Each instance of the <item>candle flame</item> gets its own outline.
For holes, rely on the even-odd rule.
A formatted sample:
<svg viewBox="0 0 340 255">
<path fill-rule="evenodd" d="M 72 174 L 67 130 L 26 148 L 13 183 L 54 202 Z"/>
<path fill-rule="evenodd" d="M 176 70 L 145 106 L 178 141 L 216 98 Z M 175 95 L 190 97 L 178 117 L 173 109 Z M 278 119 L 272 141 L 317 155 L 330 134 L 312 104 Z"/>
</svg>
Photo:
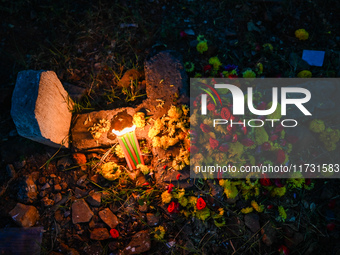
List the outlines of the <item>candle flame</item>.
<svg viewBox="0 0 340 255">
<path fill-rule="evenodd" d="M 118 136 L 122 136 L 127 133 L 135 131 L 136 127 L 134 124 L 133 126 L 126 128 L 122 129 L 124 130 L 119 131 L 112 129 L 112 133 L 113 133 Z"/>
</svg>

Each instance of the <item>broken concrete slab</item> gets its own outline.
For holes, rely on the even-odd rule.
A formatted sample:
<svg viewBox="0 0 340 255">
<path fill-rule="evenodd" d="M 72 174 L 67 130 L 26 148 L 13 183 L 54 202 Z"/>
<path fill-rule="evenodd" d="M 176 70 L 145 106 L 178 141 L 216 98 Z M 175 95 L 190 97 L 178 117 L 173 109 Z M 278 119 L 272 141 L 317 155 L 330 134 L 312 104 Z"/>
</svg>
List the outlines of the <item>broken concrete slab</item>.
<svg viewBox="0 0 340 255">
<path fill-rule="evenodd" d="M 72 101 L 54 71 L 40 71 L 28 70 L 19 72 L 17 79 L 15 88 L 12 97 L 12 102 L 11 115 L 18 131 L 19 135 L 37 142 L 45 144 L 49 146 L 59 148 L 61 145 L 67 148 L 69 144 L 68 138 L 72 115 L 70 111 L 72 108 Z"/>
<path fill-rule="evenodd" d="M 85 151 L 88 149 L 109 147 L 118 142 L 114 134 L 110 133 L 110 131 L 102 134 L 99 139 L 94 139 L 88 129 L 96 123 L 98 123 L 101 119 L 110 120 L 117 114 L 122 111 L 126 110 L 129 115 L 133 116 L 140 108 L 135 109 L 130 107 L 124 108 L 118 108 L 114 110 L 110 110 L 94 112 L 83 114 L 79 114 L 76 119 L 74 125 L 71 129 L 72 140 L 72 144 L 75 151 Z M 137 139 L 140 139 L 148 137 L 148 133 L 150 126 L 148 125 L 143 128 L 136 128 L 136 133 Z"/>
</svg>

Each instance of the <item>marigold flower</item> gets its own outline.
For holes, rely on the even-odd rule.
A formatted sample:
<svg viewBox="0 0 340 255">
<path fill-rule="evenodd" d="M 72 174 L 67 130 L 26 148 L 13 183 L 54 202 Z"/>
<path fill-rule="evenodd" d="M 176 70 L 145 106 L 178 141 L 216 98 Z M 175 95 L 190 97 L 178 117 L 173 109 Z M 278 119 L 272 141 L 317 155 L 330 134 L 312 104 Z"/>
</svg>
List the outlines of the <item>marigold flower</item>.
<svg viewBox="0 0 340 255">
<path fill-rule="evenodd" d="M 264 206 L 263 205 L 259 205 L 255 200 L 252 200 L 251 203 L 252 207 L 258 212 L 262 212 L 264 210 Z"/>
<path fill-rule="evenodd" d="M 210 111 L 215 111 L 215 104 L 211 103 L 210 102 L 207 106 L 207 109 Z"/>
<path fill-rule="evenodd" d="M 230 110 L 226 107 L 223 107 L 221 110 L 221 117 L 224 119 L 229 120 L 231 116 Z"/>
<path fill-rule="evenodd" d="M 254 140 L 253 142 L 250 138 L 245 138 L 241 140 L 242 145 L 247 146 L 245 147 L 249 147 L 253 145 L 254 144 Z"/>
<path fill-rule="evenodd" d="M 266 174 L 263 174 L 263 178 L 260 179 L 260 182 L 262 186 L 271 186 L 272 184 L 271 180 L 269 178 L 268 179 Z"/>
<path fill-rule="evenodd" d="M 223 143 L 219 148 L 219 151 L 223 152 L 227 152 L 229 149 L 229 145 L 227 143 Z"/>
<path fill-rule="evenodd" d="M 312 77 L 312 73 L 308 70 L 302 70 L 304 71 L 300 71 L 297 75 L 298 78 L 310 78 Z"/>
<path fill-rule="evenodd" d="M 255 72 L 254 72 L 250 69 L 247 70 L 242 73 L 243 78 L 256 78 L 256 76 Z"/>
<path fill-rule="evenodd" d="M 157 227 L 155 228 L 155 232 L 154 236 L 156 240 L 160 240 L 159 241 L 163 239 L 165 234 L 165 228 L 162 226 Z"/>
<path fill-rule="evenodd" d="M 315 119 L 311 121 L 309 125 L 309 128 L 312 132 L 319 133 L 323 132 L 325 129 L 325 125 L 323 121 L 318 119 Z"/>
<path fill-rule="evenodd" d="M 217 148 L 219 144 L 218 140 L 214 139 L 210 137 L 209 140 L 210 147 L 213 149 L 216 149 Z"/>
<path fill-rule="evenodd" d="M 202 54 L 208 50 L 208 45 L 206 40 L 202 41 L 201 41 L 197 44 L 196 48 L 198 52 Z"/>
<path fill-rule="evenodd" d="M 281 216 L 283 222 L 284 221 L 285 221 L 287 217 L 286 211 L 285 210 L 282 206 L 278 206 L 279 215 Z"/>
<path fill-rule="evenodd" d="M 271 144 L 268 142 L 266 142 L 261 145 L 261 149 L 264 151 L 267 151 L 271 149 Z"/>
<path fill-rule="evenodd" d="M 199 210 L 201 210 L 205 208 L 206 207 L 206 203 L 203 199 L 203 197 L 202 199 L 201 197 L 197 199 L 196 208 Z"/>
<path fill-rule="evenodd" d="M 309 33 L 304 29 L 299 29 L 295 31 L 295 35 L 297 39 L 298 38 L 300 40 L 307 40 L 309 37 Z"/>
<path fill-rule="evenodd" d="M 281 164 L 285 162 L 286 157 L 285 152 L 281 149 L 280 148 L 277 152 L 277 156 L 276 161 L 278 164 Z"/>
<path fill-rule="evenodd" d="M 209 60 L 209 64 L 210 64 L 212 65 L 214 70 L 218 70 L 222 64 L 219 60 L 217 56 L 215 57 L 211 57 Z"/>
<path fill-rule="evenodd" d="M 169 205 L 167 209 L 169 213 L 178 213 L 179 211 L 179 203 L 177 202 L 172 201 Z"/>
<path fill-rule="evenodd" d="M 118 238 L 119 236 L 119 232 L 115 229 L 111 229 L 110 232 L 111 237 L 114 238 Z"/>
<path fill-rule="evenodd" d="M 209 126 L 207 124 L 201 123 L 200 127 L 203 132 L 205 133 L 209 133 L 211 131 Z"/>
<path fill-rule="evenodd" d="M 246 214 L 247 214 L 253 211 L 253 208 L 252 207 L 249 207 L 241 209 L 241 213 Z"/>
<path fill-rule="evenodd" d="M 164 191 L 161 196 L 163 204 L 164 202 L 165 204 L 170 203 L 170 202 L 172 198 L 171 192 L 170 194 L 168 191 Z"/>
<path fill-rule="evenodd" d="M 274 141 L 278 139 L 280 137 L 276 134 L 273 134 L 272 136 L 271 134 L 270 141 Z"/>
<path fill-rule="evenodd" d="M 171 182 L 168 186 L 168 193 L 172 192 L 174 186 Z"/>
<path fill-rule="evenodd" d="M 211 69 L 212 71 L 212 66 L 210 65 L 206 65 L 203 67 L 203 71 L 205 74 L 210 73 Z"/>
</svg>

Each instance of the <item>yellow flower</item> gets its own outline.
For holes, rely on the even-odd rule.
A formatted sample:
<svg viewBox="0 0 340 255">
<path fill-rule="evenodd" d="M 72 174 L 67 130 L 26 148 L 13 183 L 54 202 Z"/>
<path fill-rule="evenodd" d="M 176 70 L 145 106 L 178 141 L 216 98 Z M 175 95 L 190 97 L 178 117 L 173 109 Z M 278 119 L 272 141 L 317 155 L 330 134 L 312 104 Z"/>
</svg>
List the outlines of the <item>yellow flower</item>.
<svg viewBox="0 0 340 255">
<path fill-rule="evenodd" d="M 263 64 L 259 62 L 259 63 L 256 64 L 257 73 L 259 74 L 259 75 L 263 73 Z"/>
<path fill-rule="evenodd" d="M 172 197 L 171 193 L 167 192 L 169 191 L 164 191 L 161 196 L 162 200 L 162 202 L 166 204 L 171 202 Z"/>
<path fill-rule="evenodd" d="M 255 200 L 252 200 L 251 203 L 252 207 L 258 212 L 262 212 L 264 210 L 264 206 L 263 205 L 259 205 Z"/>
<path fill-rule="evenodd" d="M 178 200 L 179 204 L 184 207 L 186 207 L 188 203 L 188 199 L 184 197 L 180 197 Z"/>
<path fill-rule="evenodd" d="M 202 54 L 204 52 L 208 50 L 208 47 L 207 42 L 205 39 L 204 41 L 200 41 L 197 45 L 196 48 L 198 52 Z"/>
<path fill-rule="evenodd" d="M 120 158 L 124 158 L 125 156 L 123 151 L 120 145 L 118 144 L 115 148 L 115 152 L 118 157 Z"/>
<path fill-rule="evenodd" d="M 224 187 L 224 193 L 226 194 L 227 198 L 233 199 L 234 198 L 238 195 L 238 191 L 234 183 L 229 180 L 220 180 L 219 184 L 223 187 Z"/>
<path fill-rule="evenodd" d="M 295 31 L 295 35 L 297 39 L 298 38 L 300 40 L 307 40 L 309 37 L 309 33 L 304 29 L 299 29 Z"/>
<path fill-rule="evenodd" d="M 311 72 L 307 70 L 302 70 L 304 71 L 300 71 L 297 75 L 297 77 L 302 78 L 310 78 L 312 77 L 312 73 Z"/>
<path fill-rule="evenodd" d="M 318 119 L 315 119 L 311 121 L 309 125 L 309 128 L 312 132 L 319 133 L 323 132 L 325 129 L 325 125 L 323 121 Z"/>
<path fill-rule="evenodd" d="M 121 173 L 120 166 L 113 162 L 108 162 L 104 164 L 103 164 L 100 169 L 99 171 L 102 175 L 105 178 L 110 181 L 112 181 L 118 178 L 120 178 L 119 177 Z"/>
<path fill-rule="evenodd" d="M 219 215 L 222 216 L 224 215 L 224 209 L 223 208 L 219 208 L 218 211 L 219 211 Z"/>
<path fill-rule="evenodd" d="M 133 119 L 133 124 L 137 126 L 135 127 L 142 128 L 145 126 L 145 113 L 141 112 L 136 112 L 138 113 L 134 114 Z"/>
<path fill-rule="evenodd" d="M 138 170 L 139 168 L 141 172 L 145 175 L 149 173 L 150 171 L 148 167 L 142 164 L 138 164 L 137 166 Z"/>
<path fill-rule="evenodd" d="M 283 222 L 284 221 L 285 221 L 287 217 L 286 211 L 285 210 L 282 206 L 278 206 L 278 208 L 279 214 Z"/>
<path fill-rule="evenodd" d="M 218 70 L 222 64 L 219 60 L 217 56 L 215 57 L 211 57 L 209 60 L 209 65 L 210 63 L 213 67 L 213 69 Z"/>
<path fill-rule="evenodd" d="M 285 186 L 283 187 L 277 187 L 272 190 L 270 194 L 271 194 L 272 197 L 277 196 L 282 197 L 286 192 L 286 188 Z"/>
<path fill-rule="evenodd" d="M 262 47 L 266 50 L 273 51 L 273 45 L 269 43 L 265 43 L 267 44 L 263 44 Z"/>
<path fill-rule="evenodd" d="M 155 239 L 161 241 L 159 240 L 163 240 L 165 234 L 165 230 L 163 226 L 158 226 L 160 227 L 156 227 L 154 233 L 154 235 Z"/>
<path fill-rule="evenodd" d="M 253 211 L 253 208 L 252 207 L 249 207 L 241 209 L 241 211 L 243 214 L 247 214 Z"/>
<path fill-rule="evenodd" d="M 208 207 L 205 207 L 205 208 L 201 210 L 197 210 L 196 213 L 196 217 L 204 221 L 210 216 L 210 211 Z"/>
<path fill-rule="evenodd" d="M 242 73 L 243 78 L 256 78 L 256 76 L 255 72 L 254 72 L 250 69 L 247 70 Z"/>
<path fill-rule="evenodd" d="M 183 113 L 181 109 L 176 107 L 177 106 L 172 105 L 170 109 L 168 111 L 168 115 L 169 117 L 177 120 L 178 119 L 182 116 L 182 112 Z"/>
</svg>

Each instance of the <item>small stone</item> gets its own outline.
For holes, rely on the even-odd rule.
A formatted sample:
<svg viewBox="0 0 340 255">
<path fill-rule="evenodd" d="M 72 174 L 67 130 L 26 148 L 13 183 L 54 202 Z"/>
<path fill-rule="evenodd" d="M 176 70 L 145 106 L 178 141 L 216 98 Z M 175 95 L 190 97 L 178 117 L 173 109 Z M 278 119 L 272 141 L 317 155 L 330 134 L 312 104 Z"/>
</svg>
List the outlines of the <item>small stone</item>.
<svg viewBox="0 0 340 255">
<path fill-rule="evenodd" d="M 63 170 L 69 168 L 72 164 L 73 163 L 71 159 L 68 157 L 62 157 L 62 158 L 58 160 L 57 164 L 57 168 L 60 170 Z"/>
<path fill-rule="evenodd" d="M 60 211 L 62 210 L 57 210 L 54 215 L 55 220 L 59 223 L 63 221 L 64 220 L 64 216 L 62 212 Z"/>
<path fill-rule="evenodd" d="M 90 193 L 86 200 L 91 206 L 98 207 L 101 205 L 101 200 L 102 194 L 99 192 L 90 192 Z"/>
<path fill-rule="evenodd" d="M 107 229 L 105 228 L 98 228 L 94 229 L 91 233 L 90 238 L 94 240 L 105 240 L 110 238 L 110 235 Z"/>
<path fill-rule="evenodd" d="M 152 213 L 147 213 L 146 216 L 147 218 L 147 222 L 149 226 L 157 226 L 159 222 L 160 218 L 154 214 Z"/>
<path fill-rule="evenodd" d="M 62 188 L 61 185 L 57 184 L 58 185 L 54 185 L 54 191 L 59 192 L 63 189 Z"/>
<path fill-rule="evenodd" d="M 81 188 L 76 187 L 75 192 L 76 199 L 77 198 L 81 198 L 87 195 L 87 191 L 85 190 L 79 189 Z"/>
<path fill-rule="evenodd" d="M 53 205 L 54 205 L 54 201 L 53 200 L 48 198 L 48 196 L 47 198 L 46 196 L 41 199 L 41 200 L 43 204 L 44 207 L 49 207 Z"/>
<path fill-rule="evenodd" d="M 61 193 L 57 193 L 54 198 L 54 202 L 57 203 L 61 201 L 62 200 L 62 196 Z"/>
<path fill-rule="evenodd" d="M 27 175 L 29 176 L 24 176 L 19 182 L 17 189 L 18 189 L 17 194 L 17 199 L 21 202 L 26 203 L 30 203 L 34 202 L 37 198 L 37 187 L 34 182 L 31 175 Z"/>
<path fill-rule="evenodd" d="M 46 183 L 46 178 L 44 177 L 40 177 L 38 181 L 40 185 L 41 184 L 42 185 Z"/>
<path fill-rule="evenodd" d="M 86 182 L 87 174 L 86 174 L 82 176 L 78 179 L 77 184 L 78 186 L 82 187 L 86 187 L 87 181 Z"/>
<path fill-rule="evenodd" d="M 85 199 L 78 199 L 80 200 L 75 200 L 72 205 L 72 220 L 73 224 L 89 222 L 94 214 L 91 210 L 87 203 L 83 200 Z"/>
<path fill-rule="evenodd" d="M 100 242 L 96 242 L 98 243 L 95 243 L 85 247 L 84 250 L 84 252 L 88 255 L 99 255 L 104 254 L 103 251 L 103 247 Z"/>
<path fill-rule="evenodd" d="M 144 205 L 139 205 L 139 211 L 143 213 L 146 213 L 148 211 L 148 207 L 147 204 L 142 204 Z"/>
<path fill-rule="evenodd" d="M 63 182 L 60 184 L 62 188 L 62 190 L 66 190 L 68 185 L 67 184 L 66 182 Z"/>
<path fill-rule="evenodd" d="M 276 238 L 276 231 L 275 227 L 272 223 L 268 223 L 268 224 L 264 226 L 261 230 L 262 237 L 262 241 L 268 246 L 270 246 L 275 242 Z"/>
<path fill-rule="evenodd" d="M 116 241 L 112 241 L 114 242 L 110 242 L 108 245 L 108 246 L 110 250 L 110 251 L 114 251 L 118 249 L 119 245 L 120 244 Z"/>
<path fill-rule="evenodd" d="M 17 204 L 9 213 L 9 214 L 16 223 L 22 227 L 30 227 L 34 226 L 39 218 L 39 213 L 37 209 L 34 206 L 21 204 L 22 203 L 17 203 Z"/>
<path fill-rule="evenodd" d="M 139 254 L 145 252 L 149 251 L 151 247 L 151 242 L 149 232 L 148 230 L 144 230 L 135 234 L 129 244 L 125 247 L 124 252 L 125 255 Z"/>
<path fill-rule="evenodd" d="M 45 185 L 41 187 L 41 190 L 45 190 L 50 188 L 50 184 L 48 183 L 45 184 Z"/>
<path fill-rule="evenodd" d="M 253 213 L 249 213 L 244 216 L 245 224 L 253 233 L 257 232 L 260 228 L 259 217 L 257 214 Z"/>
<path fill-rule="evenodd" d="M 99 212 L 99 216 L 103 222 L 105 222 L 110 228 L 114 228 L 119 224 L 117 216 L 113 214 L 111 210 L 108 208 L 105 209 Z"/>
<path fill-rule="evenodd" d="M 87 160 L 85 155 L 81 153 L 75 153 L 71 156 L 73 156 L 73 159 L 76 164 L 81 165 L 86 164 Z"/>
<path fill-rule="evenodd" d="M 39 194 L 39 195 L 41 198 L 46 196 L 47 194 L 46 190 L 42 190 Z"/>
</svg>

